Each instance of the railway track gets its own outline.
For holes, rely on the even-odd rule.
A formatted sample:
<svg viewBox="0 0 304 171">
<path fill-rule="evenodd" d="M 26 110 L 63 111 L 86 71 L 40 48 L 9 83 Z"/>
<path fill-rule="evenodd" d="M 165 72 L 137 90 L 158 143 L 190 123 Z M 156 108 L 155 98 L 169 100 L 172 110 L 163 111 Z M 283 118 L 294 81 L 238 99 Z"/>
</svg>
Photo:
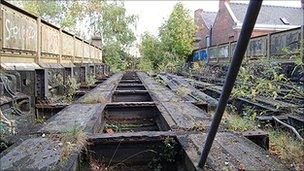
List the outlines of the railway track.
<svg viewBox="0 0 304 171">
<path fill-rule="evenodd" d="M 253 100 L 249 98 L 243 98 L 239 97 L 235 98 L 231 98 L 229 103 L 235 106 L 239 112 L 243 112 L 246 107 L 249 107 L 259 112 L 264 114 L 256 117 L 260 122 L 264 122 L 268 123 L 271 122 L 274 126 L 282 128 L 294 134 L 296 138 L 300 139 L 302 142 L 304 135 L 303 129 L 304 127 L 303 108 L 303 104 L 301 104 L 301 101 L 295 104 L 283 101 L 262 97 L 257 97 Z M 187 89 L 188 93 L 187 96 L 191 97 L 195 96 L 197 101 L 207 101 L 213 107 L 215 107 L 220 96 L 222 88 L 222 83 L 218 83 L 219 79 L 190 79 L 175 75 L 166 73 L 167 74 L 159 75 L 159 76 L 167 85 L 170 89 L 178 93 L 179 89 L 181 86 Z M 297 110 L 291 110 L 289 109 L 296 109 Z M 207 80 L 212 80 L 208 82 Z"/>
<path fill-rule="evenodd" d="M 46 124 L 31 137 L 19 144 L 15 144 L 1 153 L 0 170 L 34 169 L 36 170 L 53 169 L 77 170 L 92 169 L 133 170 L 200 170 L 197 166 L 202 146 L 211 122 L 211 119 L 206 112 L 206 103 L 202 110 L 196 106 L 193 99 L 179 96 L 166 87 L 159 84 L 151 77 L 144 73 L 138 72 L 116 73 L 77 100 L 74 104 L 68 106 L 48 120 Z M 211 170 L 236 169 L 243 168 L 247 170 L 282 170 L 287 169 L 276 158 L 269 156 L 268 152 L 241 134 L 233 133 L 221 126 L 207 161 L 206 168 Z M 78 135 L 85 134 L 85 139 L 73 141 L 69 134 Z"/>
</svg>

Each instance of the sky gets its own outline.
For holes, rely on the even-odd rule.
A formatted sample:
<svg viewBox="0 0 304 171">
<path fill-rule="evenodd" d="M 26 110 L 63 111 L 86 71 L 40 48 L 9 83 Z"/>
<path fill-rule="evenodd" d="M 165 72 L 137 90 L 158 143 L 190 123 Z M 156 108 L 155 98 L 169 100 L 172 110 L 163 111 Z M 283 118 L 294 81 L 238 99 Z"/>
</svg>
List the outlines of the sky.
<svg viewBox="0 0 304 171">
<path fill-rule="evenodd" d="M 134 14 L 138 16 L 138 20 L 137 25 L 135 32 L 137 39 L 136 43 L 130 50 L 131 54 L 134 54 L 135 56 L 139 56 L 138 50 L 135 45 L 140 43 L 141 34 L 142 34 L 146 31 L 156 36 L 158 35 L 158 29 L 165 20 L 167 20 L 175 4 L 179 2 L 183 3 L 186 8 L 190 11 L 192 18 L 194 15 L 194 11 L 201 8 L 205 11 L 217 11 L 219 3 L 218 0 L 185 0 L 181 1 L 171 0 L 155 1 L 149 0 L 143 1 L 145 0 L 125 0 L 125 7 L 127 11 L 127 14 Z M 301 0 L 264 0 L 262 4 L 271 5 L 288 6 L 297 7 L 301 7 Z M 231 2 L 248 3 L 248 0 L 231 0 Z"/>
<path fill-rule="evenodd" d="M 201 8 L 206 11 L 218 11 L 218 0 L 189 0 L 179 1 L 171 0 L 157 1 L 147 0 L 149 1 L 138 0 L 136 1 L 126 0 L 125 5 L 128 14 L 134 14 L 138 16 L 138 22 L 136 32 L 137 36 L 140 36 L 143 32 L 148 31 L 154 35 L 158 35 L 158 29 L 161 25 L 169 16 L 173 8 L 176 3 L 181 2 L 185 5 L 186 8 L 190 10 L 192 18 L 195 10 Z M 279 0 L 274 1 L 268 0 L 264 0 L 263 4 L 274 5 L 301 7 L 301 0 L 289 0 L 285 1 Z M 249 2 L 245 0 L 240 1 L 235 2 L 247 3 Z"/>
</svg>

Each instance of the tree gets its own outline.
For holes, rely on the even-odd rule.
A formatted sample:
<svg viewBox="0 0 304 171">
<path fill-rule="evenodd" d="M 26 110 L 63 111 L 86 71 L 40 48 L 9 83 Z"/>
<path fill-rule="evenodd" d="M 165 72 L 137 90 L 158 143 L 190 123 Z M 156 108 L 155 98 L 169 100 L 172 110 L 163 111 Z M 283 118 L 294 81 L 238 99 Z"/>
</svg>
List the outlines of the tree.
<svg viewBox="0 0 304 171">
<path fill-rule="evenodd" d="M 39 16 L 53 24 L 58 26 L 68 31 L 71 31 L 79 35 L 80 31 L 76 26 L 81 20 L 85 19 L 86 23 L 87 31 L 86 35 L 94 35 L 101 36 L 103 41 L 103 54 L 104 54 L 106 63 L 114 70 L 112 71 L 123 70 L 125 67 L 125 59 L 130 56 L 128 51 L 132 44 L 136 39 L 133 30 L 136 25 L 137 17 L 134 15 L 127 15 L 123 2 L 113 1 L 115 2 L 109 2 L 97 0 L 85 1 L 62 1 L 58 0 L 52 1 L 43 0 L 37 1 L 23 1 L 22 4 L 25 10 L 29 11 L 29 12 Z"/>
<path fill-rule="evenodd" d="M 195 30 L 195 25 L 192 18 L 191 19 L 189 10 L 185 9 L 181 3 L 177 3 L 174 8 L 169 18 L 166 22 L 161 25 L 159 32 L 159 38 L 152 36 L 147 33 L 143 34 L 140 48 L 140 52 L 143 59 L 142 61 L 150 62 L 146 59 L 149 59 L 153 66 L 153 70 L 164 71 L 173 71 L 177 69 L 177 67 L 183 64 L 189 55 L 191 55 L 193 46 Z"/>
<path fill-rule="evenodd" d="M 106 63 L 111 66 L 113 71 L 124 70 L 125 66 L 126 57 L 131 56 L 127 53 L 132 44 L 136 39 L 135 35 L 132 28 L 136 26 L 137 17 L 134 15 L 126 15 L 126 10 L 123 3 L 115 1 L 111 3 L 105 2 L 100 12 L 101 16 L 101 20 L 97 21 L 98 30 L 102 36 L 103 40 L 103 55 L 104 53 Z"/>
<path fill-rule="evenodd" d="M 46 20 L 55 25 L 69 31 L 75 32 L 79 31 L 76 28 L 77 21 L 81 19 L 84 15 L 84 9 L 85 7 L 82 1 L 60 1 L 36 0 L 34 1 L 22 1 L 22 5 L 25 10 L 35 15 L 42 17 L 42 19 Z"/>
<path fill-rule="evenodd" d="M 161 26 L 160 31 L 160 38 L 162 43 L 162 47 L 163 47 L 165 51 L 169 52 L 175 56 L 175 60 L 179 61 L 180 60 L 185 60 L 192 52 L 195 30 L 195 26 L 194 22 L 189 13 L 190 13 L 181 3 L 177 3 L 174 8 L 168 20 Z"/>
<path fill-rule="evenodd" d="M 158 68 L 160 64 L 163 60 L 163 56 L 161 48 L 161 43 L 158 39 L 147 32 L 145 32 L 141 37 L 142 39 L 141 44 L 139 50 L 141 55 L 143 59 L 140 61 L 143 62 L 149 62 L 149 65 L 151 65 L 151 69 L 156 70 L 158 70 Z M 142 65 L 143 67 L 143 65 L 141 62 Z"/>
</svg>

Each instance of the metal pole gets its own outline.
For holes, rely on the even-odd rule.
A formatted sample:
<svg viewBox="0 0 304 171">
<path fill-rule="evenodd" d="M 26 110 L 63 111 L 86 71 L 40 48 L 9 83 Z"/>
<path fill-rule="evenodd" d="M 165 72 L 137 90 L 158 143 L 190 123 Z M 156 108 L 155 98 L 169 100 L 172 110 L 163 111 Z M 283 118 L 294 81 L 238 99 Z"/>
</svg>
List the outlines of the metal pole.
<svg viewBox="0 0 304 171">
<path fill-rule="evenodd" d="M 205 142 L 201 157 L 197 167 L 203 168 L 205 164 L 210 150 L 219 126 L 223 114 L 226 106 L 233 87 L 239 70 L 245 53 L 252 33 L 254 26 L 262 4 L 262 0 L 251 0 L 248 7 L 241 31 L 240 36 L 238 40 L 236 48 L 233 55 L 232 61 L 227 74 L 226 79 L 220 98 L 216 111 L 214 115 L 210 130 L 209 130 L 207 138 Z"/>
</svg>

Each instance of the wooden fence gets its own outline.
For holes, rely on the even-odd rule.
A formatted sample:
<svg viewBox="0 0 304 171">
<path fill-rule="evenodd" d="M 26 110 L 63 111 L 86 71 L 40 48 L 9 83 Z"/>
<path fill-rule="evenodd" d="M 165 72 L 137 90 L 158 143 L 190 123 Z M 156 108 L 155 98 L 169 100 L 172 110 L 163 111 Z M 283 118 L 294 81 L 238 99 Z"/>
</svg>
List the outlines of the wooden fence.
<svg viewBox="0 0 304 171">
<path fill-rule="evenodd" d="M 33 62 L 40 63 L 38 62 L 57 63 L 102 63 L 102 50 L 86 41 L 51 24 L 43 20 L 39 17 L 33 15 L 12 5 L 6 1 L 0 0 L 1 4 L 0 5 L 0 44 L 1 62 Z"/>
<path fill-rule="evenodd" d="M 304 27 L 302 26 L 300 27 L 283 31 L 272 33 L 265 35 L 251 38 L 244 58 L 254 59 L 264 57 L 280 60 L 289 61 L 294 60 L 291 58 L 292 54 L 301 55 L 303 58 L 304 32 Z M 216 63 L 224 61 L 229 61 L 232 56 L 236 46 L 237 41 L 222 44 L 198 50 L 194 52 L 194 55 L 199 54 L 204 54 L 198 52 L 203 52 L 207 53 L 207 58 L 209 63 Z M 288 55 L 284 49 L 288 49 L 289 52 Z"/>
</svg>

